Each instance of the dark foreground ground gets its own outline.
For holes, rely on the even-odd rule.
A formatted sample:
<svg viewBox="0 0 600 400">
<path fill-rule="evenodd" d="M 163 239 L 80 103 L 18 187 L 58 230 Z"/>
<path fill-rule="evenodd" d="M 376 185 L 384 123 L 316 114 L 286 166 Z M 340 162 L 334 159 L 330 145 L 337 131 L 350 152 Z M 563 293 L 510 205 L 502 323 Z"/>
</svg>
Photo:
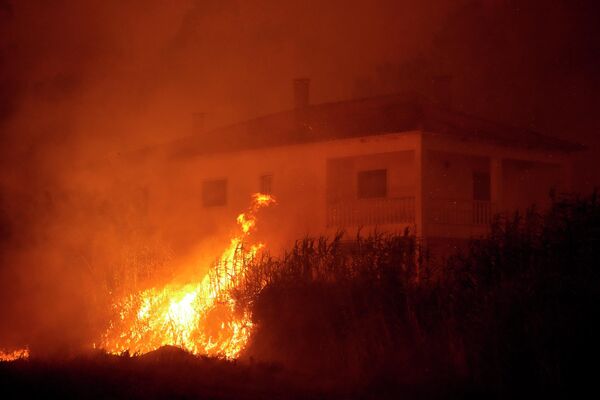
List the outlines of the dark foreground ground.
<svg viewBox="0 0 600 400">
<path fill-rule="evenodd" d="M 383 399 L 478 398 L 486 392 L 472 388 L 443 385 L 401 385 L 382 377 L 367 384 L 360 384 L 346 380 L 330 380 L 320 377 L 293 373 L 277 365 L 248 363 L 239 363 L 193 356 L 174 348 L 164 348 L 140 357 L 112 356 L 98 353 L 65 360 L 22 360 L 0 364 L 0 399 L 20 398 L 95 399 L 186 399 L 190 398 L 211 399 Z"/>
</svg>

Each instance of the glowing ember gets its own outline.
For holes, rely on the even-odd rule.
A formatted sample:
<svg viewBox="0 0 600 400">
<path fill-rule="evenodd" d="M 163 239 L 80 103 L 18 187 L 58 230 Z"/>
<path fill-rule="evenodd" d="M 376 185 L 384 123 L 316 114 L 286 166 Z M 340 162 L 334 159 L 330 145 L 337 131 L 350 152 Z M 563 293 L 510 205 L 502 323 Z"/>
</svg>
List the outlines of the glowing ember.
<svg viewBox="0 0 600 400">
<path fill-rule="evenodd" d="M 6 362 L 13 361 L 21 359 L 25 359 L 29 358 L 29 351 L 27 348 L 23 348 L 8 352 L 3 350 L 0 350 L 0 362 Z"/>
<path fill-rule="evenodd" d="M 219 261 L 201 281 L 184 285 L 169 284 L 161 288 L 153 288 L 129 296 L 114 305 L 115 312 L 118 318 L 112 322 L 97 346 L 111 353 L 145 353 L 166 345 L 178 346 L 195 354 L 203 354 L 236 358 L 248 341 L 252 327 L 251 319 L 249 313 L 236 310 L 234 300 L 228 292 L 237 286 L 246 273 L 245 266 L 264 245 L 258 244 L 245 249 L 242 245 L 256 224 L 256 212 L 262 207 L 267 206 L 275 202 L 271 196 L 257 193 L 253 195 L 253 202 L 251 208 L 238 216 L 237 221 L 241 230 L 239 235 L 231 239 L 230 245 L 222 254 Z"/>
</svg>

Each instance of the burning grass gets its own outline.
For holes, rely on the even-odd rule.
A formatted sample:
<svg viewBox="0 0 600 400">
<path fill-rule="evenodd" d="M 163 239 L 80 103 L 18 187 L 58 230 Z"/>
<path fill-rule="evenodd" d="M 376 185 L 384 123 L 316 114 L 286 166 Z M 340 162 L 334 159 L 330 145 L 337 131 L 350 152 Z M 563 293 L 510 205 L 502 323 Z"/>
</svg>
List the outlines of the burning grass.
<svg viewBox="0 0 600 400">
<path fill-rule="evenodd" d="M 248 270 L 247 265 L 262 247 L 261 243 L 245 246 L 249 241 L 249 237 L 256 223 L 256 213 L 261 208 L 272 204 L 276 201 L 270 196 L 258 193 L 253 196 L 253 203 L 249 210 L 237 217 L 240 232 L 232 238 L 229 246 L 223 253 L 209 273 L 195 281 L 182 284 L 173 283 L 131 294 L 113 304 L 115 315 L 101 340 L 94 346 L 115 354 L 126 352 L 137 354 L 143 354 L 166 345 L 177 346 L 194 354 L 201 354 L 234 359 L 245 346 L 252 328 L 252 324 L 249 313 L 236 307 L 236 302 L 229 294 L 244 278 Z"/>
<path fill-rule="evenodd" d="M 12 351 L 5 350 L 1 350 L 0 348 L 0 362 L 7 362 L 29 358 L 29 349 L 27 348 L 20 348 L 19 349 L 11 350 Z"/>
</svg>

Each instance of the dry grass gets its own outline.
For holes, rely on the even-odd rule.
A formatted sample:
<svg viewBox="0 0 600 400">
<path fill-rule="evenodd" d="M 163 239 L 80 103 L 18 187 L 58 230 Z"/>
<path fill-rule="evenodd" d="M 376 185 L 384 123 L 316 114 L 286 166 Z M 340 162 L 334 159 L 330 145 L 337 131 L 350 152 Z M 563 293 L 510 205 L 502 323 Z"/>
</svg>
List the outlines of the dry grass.
<svg viewBox="0 0 600 400">
<path fill-rule="evenodd" d="M 600 331 L 596 326 L 600 296 L 600 270 L 597 266 L 600 258 L 600 202 L 596 194 L 589 197 L 556 200 L 550 212 L 541 214 L 532 209 L 527 214 L 498 217 L 488 238 L 471 242 L 467 250 L 441 263 L 418 258 L 423 252 L 417 240 L 408 234 L 377 234 L 347 242 L 339 235 L 330 240 L 323 238 L 301 240 L 282 258 L 263 257 L 254 261 L 244 286 L 235 293 L 241 304 L 252 309 L 257 330 L 245 356 L 280 363 L 296 370 L 365 384 L 382 379 L 405 384 L 419 384 L 469 382 L 473 387 L 492 388 L 502 392 L 521 387 L 545 391 L 566 387 L 574 382 L 585 382 L 593 369 L 587 369 L 600 354 L 598 342 Z"/>
</svg>

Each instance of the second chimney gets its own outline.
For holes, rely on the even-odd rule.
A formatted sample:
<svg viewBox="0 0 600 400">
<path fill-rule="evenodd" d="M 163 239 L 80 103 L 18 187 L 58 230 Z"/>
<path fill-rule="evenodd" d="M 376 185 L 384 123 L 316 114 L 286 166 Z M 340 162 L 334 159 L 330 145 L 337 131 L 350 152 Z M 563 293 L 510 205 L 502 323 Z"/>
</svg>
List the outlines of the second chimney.
<svg viewBox="0 0 600 400">
<path fill-rule="evenodd" d="M 299 79 L 294 79 L 293 83 L 294 89 L 294 105 L 296 109 L 302 109 L 308 107 L 309 103 L 309 95 L 310 79 L 304 78 L 297 78 Z"/>
</svg>

